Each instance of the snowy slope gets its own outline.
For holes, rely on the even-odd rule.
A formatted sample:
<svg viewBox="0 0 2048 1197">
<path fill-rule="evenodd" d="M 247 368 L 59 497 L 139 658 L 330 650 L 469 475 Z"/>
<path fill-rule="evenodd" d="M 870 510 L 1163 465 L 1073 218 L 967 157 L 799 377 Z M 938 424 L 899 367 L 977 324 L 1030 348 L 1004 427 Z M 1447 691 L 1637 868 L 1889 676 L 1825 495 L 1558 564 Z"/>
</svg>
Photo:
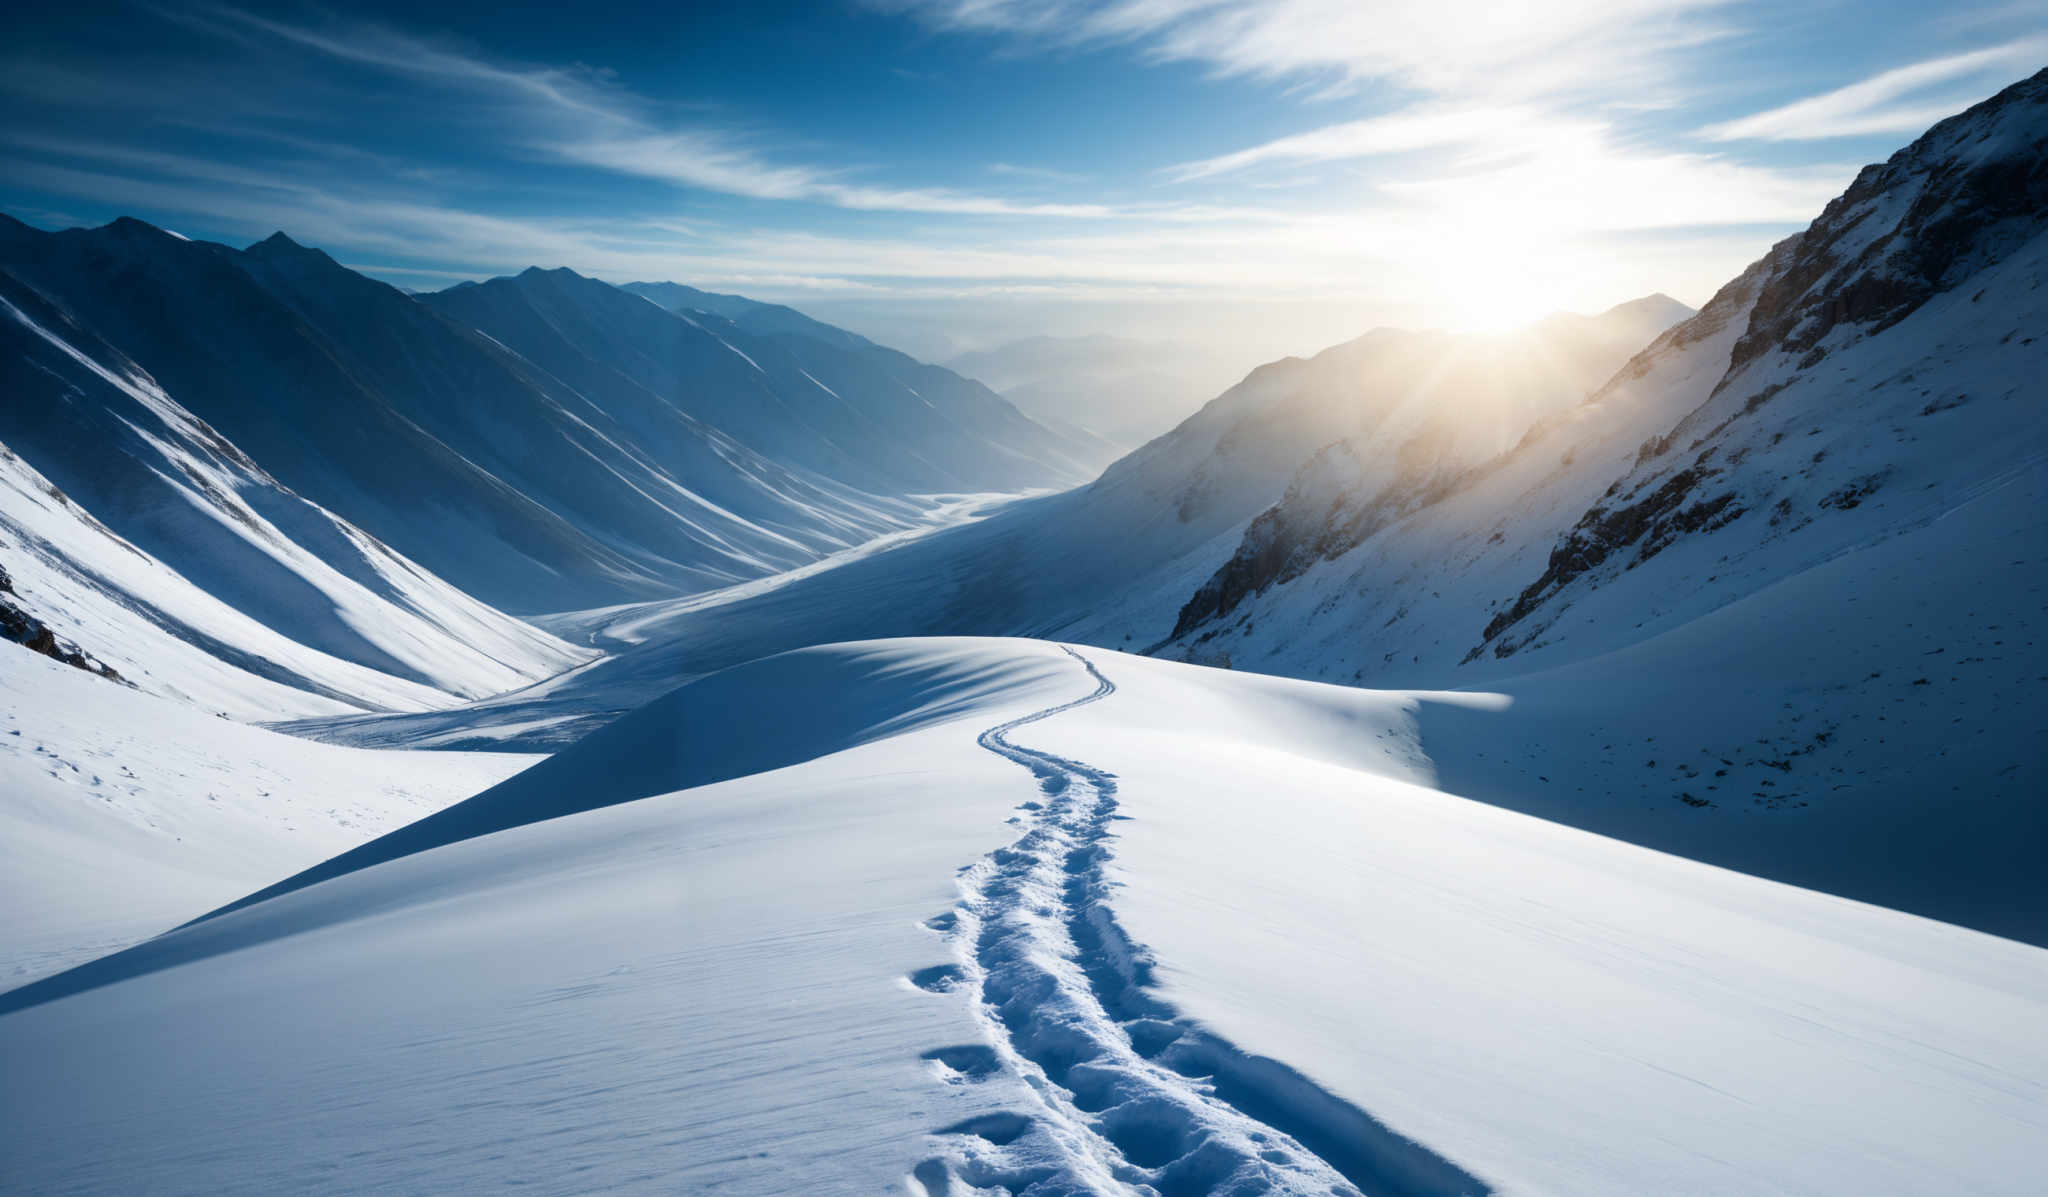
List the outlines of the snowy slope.
<svg viewBox="0 0 2048 1197">
<path fill-rule="evenodd" d="M 1417 742 L 1417 700 L 1022 641 L 898 641 L 809 650 L 702 680 L 465 806 L 503 827 L 354 870 L 193 925 L 90 968 L 0 998 L 1 1142 L 11 1179 L 31 1189 L 222 1191 L 497 1188 L 508 1184 L 641 1191 L 1182 1192 L 2029 1192 L 2048 1109 L 2048 952 L 1677 859 L 1436 792 Z"/>
<path fill-rule="evenodd" d="M 9 276 L 0 275 L 0 478 L 0 561 L 29 612 L 110 665 L 132 684 L 245 718 L 369 709 L 419 710 L 495 693 L 557 673 L 589 655 L 465 595 L 364 532 L 289 490 L 177 402 L 148 374 Z"/>
<path fill-rule="evenodd" d="M 0 903 L 0 988 L 10 988 L 166 930 L 233 898 L 463 798 L 533 762 L 533 757 L 487 753 L 372 752 L 322 745 L 247 727 L 182 704 L 128 689 L 36 655 L 0 645 Z"/>
</svg>

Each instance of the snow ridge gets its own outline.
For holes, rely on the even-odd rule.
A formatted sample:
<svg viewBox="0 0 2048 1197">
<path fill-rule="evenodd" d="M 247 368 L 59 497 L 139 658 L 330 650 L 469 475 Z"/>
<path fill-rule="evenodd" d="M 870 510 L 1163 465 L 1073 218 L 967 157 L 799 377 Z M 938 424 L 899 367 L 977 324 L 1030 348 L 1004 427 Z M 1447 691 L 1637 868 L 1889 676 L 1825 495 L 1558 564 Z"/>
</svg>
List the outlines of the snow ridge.
<svg viewBox="0 0 2048 1197">
<path fill-rule="evenodd" d="M 965 991 L 990 1043 L 948 1046 L 925 1053 L 940 1077 L 949 1084 L 976 1084 L 1007 1072 L 1038 1099 L 1032 1114 L 996 1110 L 946 1128 L 947 1149 L 915 1166 L 911 1179 L 929 1197 L 955 1192 L 955 1183 L 1025 1194 L 1128 1192 L 1165 1195 L 1284 1193 L 1484 1193 L 1488 1186 L 1273 1060 L 1248 1055 L 1184 1018 L 1148 991 L 1153 960 L 1121 929 L 1109 904 L 1110 824 L 1118 819 L 1115 775 L 1093 766 L 1010 741 L 1010 732 L 1110 696 L 1116 687 L 1090 660 L 1062 646 L 1098 684 L 1087 696 L 1012 719 L 982 732 L 980 746 L 1028 769 L 1038 779 L 1042 800 L 1023 804 L 1025 834 L 961 871 L 962 902 L 926 923 L 952 944 L 957 962 L 917 971 L 908 980 L 929 993 Z"/>
</svg>

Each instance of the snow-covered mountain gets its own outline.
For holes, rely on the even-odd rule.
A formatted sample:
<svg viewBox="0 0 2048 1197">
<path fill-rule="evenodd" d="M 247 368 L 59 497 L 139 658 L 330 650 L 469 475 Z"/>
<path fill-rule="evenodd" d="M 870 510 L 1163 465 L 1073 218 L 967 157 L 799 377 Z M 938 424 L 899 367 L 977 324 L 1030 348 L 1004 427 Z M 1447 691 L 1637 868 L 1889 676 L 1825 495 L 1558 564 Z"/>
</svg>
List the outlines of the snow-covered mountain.
<svg viewBox="0 0 2048 1197">
<path fill-rule="evenodd" d="M 1453 733 L 1493 738 L 1484 763 L 1464 754 L 1453 788 L 1641 842 L 2038 941 L 2048 936 L 2048 903 L 2024 847 L 2045 837 L 2042 693 L 2038 611 L 2048 571 L 2048 417 L 2041 380 L 2048 377 L 2048 72 L 1937 126 L 1884 164 L 1871 167 L 1805 231 L 1779 245 L 1580 406 L 1541 424 L 1508 455 L 1456 476 L 1371 473 L 1344 456 L 1315 463 L 1251 529 L 1236 555 L 1189 600 L 1164 654 L 1363 684 L 1486 687 L 1519 699 L 1509 716 Z"/>
<path fill-rule="evenodd" d="M 1085 479 L 1076 444 L 1031 422 L 1005 401 L 978 384 L 781 308 L 723 296 L 746 323 L 703 309 L 668 310 L 660 301 L 674 293 L 642 283 L 635 294 L 562 269 L 532 271 L 421 297 L 430 306 L 516 352 L 624 424 L 638 447 L 662 462 L 680 455 L 668 445 L 679 417 L 710 429 L 787 468 L 871 495 L 904 495 L 1024 489 Z M 698 465 L 677 475 L 736 511 L 757 509 L 760 500 L 720 489 L 714 470 Z M 832 494 L 822 494 L 809 501 L 829 513 Z"/>
<path fill-rule="evenodd" d="M 0 223 L 0 267 L 78 327 L 133 361 L 176 401 L 281 482 L 484 601 L 524 613 L 660 596 L 776 572 L 916 522 L 932 503 L 922 493 L 1070 484 L 1085 475 L 1058 440 L 991 394 L 921 396 L 898 385 L 886 421 L 864 427 L 851 407 L 885 402 L 820 363 L 807 377 L 792 355 L 755 355 L 637 299 L 591 284 L 578 303 L 547 310 L 496 302 L 501 294 L 557 294 L 572 280 L 544 272 L 422 300 L 361 276 L 279 234 L 245 250 L 188 240 L 125 218 L 102 228 L 45 233 L 11 220 Z M 497 339 L 441 312 L 473 308 L 509 335 Z M 630 329 L 602 326 L 621 311 L 645 319 Z M 534 350 L 536 362 L 505 346 L 504 339 Z M 835 396 L 834 379 L 856 395 Z"/>
<path fill-rule="evenodd" d="M 1045 423 L 1090 429 L 1122 451 L 1128 451 L 1175 426 L 1212 395 L 1242 374 L 1243 363 L 1191 343 L 1139 340 L 1102 334 L 1075 337 L 1035 336 L 962 355 L 946 362 L 952 369 L 988 383 L 1033 418 Z"/>
<path fill-rule="evenodd" d="M 248 720 L 360 710 L 420 710 L 494 694 L 557 673 L 591 655 L 473 599 L 359 528 L 285 487 L 210 426 L 176 402 L 152 376 L 33 289 L 0 274 L 0 568 L 8 573 L 11 608 L 129 684 Z"/>
</svg>

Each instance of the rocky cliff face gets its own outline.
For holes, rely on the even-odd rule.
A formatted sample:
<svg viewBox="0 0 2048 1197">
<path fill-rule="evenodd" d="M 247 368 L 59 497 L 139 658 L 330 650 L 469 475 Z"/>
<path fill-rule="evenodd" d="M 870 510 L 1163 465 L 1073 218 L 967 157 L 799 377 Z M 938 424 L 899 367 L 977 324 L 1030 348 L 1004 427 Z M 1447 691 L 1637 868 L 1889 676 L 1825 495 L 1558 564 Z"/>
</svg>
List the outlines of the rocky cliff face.
<svg viewBox="0 0 2048 1197">
<path fill-rule="evenodd" d="M 2048 97 L 2048 69 L 1939 124 L 1883 164 L 1869 165 L 1806 231 L 1781 269 L 1763 286 L 1748 330 L 1731 354 L 1731 375 L 1772 350 L 1800 356 L 1802 366 L 1816 365 L 1831 347 L 1890 328 L 1932 297 L 2024 245 L 2048 224 L 2048 131 L 2039 118 Z"/>
</svg>

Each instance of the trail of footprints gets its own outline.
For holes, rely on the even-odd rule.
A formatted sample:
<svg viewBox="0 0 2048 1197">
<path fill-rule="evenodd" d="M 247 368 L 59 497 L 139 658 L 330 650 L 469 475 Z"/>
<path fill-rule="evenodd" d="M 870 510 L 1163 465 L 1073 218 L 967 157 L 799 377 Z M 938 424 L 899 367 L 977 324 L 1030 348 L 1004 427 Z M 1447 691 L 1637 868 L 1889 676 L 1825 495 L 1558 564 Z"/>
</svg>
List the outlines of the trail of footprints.
<svg viewBox="0 0 2048 1197">
<path fill-rule="evenodd" d="M 1038 778 L 1041 800 L 1025 804 L 1022 836 L 962 870 L 960 904 L 926 923 L 953 947 L 957 960 L 917 971 L 908 980 L 927 993 L 966 995 L 988 1042 L 939 1047 L 924 1056 L 947 1084 L 977 1084 L 1003 1073 L 1021 1079 L 1033 1101 L 1030 1110 L 990 1112 L 940 1130 L 945 1150 L 917 1165 L 910 1179 L 928 1197 L 993 1192 L 1043 1197 L 1077 1193 L 1138 1193 L 1165 1196 L 1269 1193 L 1360 1194 L 1343 1172 L 1301 1142 L 1248 1111 L 1263 1102 L 1295 1116 L 1293 1130 L 1316 1139 L 1315 1112 L 1286 1109 L 1301 1095 L 1278 1097 L 1252 1073 L 1259 1067 L 1291 1077 L 1306 1091 L 1320 1092 L 1274 1062 L 1249 1058 L 1184 1022 L 1144 991 L 1150 967 L 1146 953 L 1128 941 L 1110 910 L 1104 867 L 1117 804 L 1115 777 L 1090 766 L 1010 743 L 1010 731 L 1105 697 L 1115 688 L 1088 660 L 1067 649 L 1098 684 L 1093 694 L 988 729 L 980 745 L 1030 770 Z M 1364 1117 L 1324 1096 L 1341 1114 L 1330 1134 L 1343 1135 L 1342 1117 Z"/>
</svg>

